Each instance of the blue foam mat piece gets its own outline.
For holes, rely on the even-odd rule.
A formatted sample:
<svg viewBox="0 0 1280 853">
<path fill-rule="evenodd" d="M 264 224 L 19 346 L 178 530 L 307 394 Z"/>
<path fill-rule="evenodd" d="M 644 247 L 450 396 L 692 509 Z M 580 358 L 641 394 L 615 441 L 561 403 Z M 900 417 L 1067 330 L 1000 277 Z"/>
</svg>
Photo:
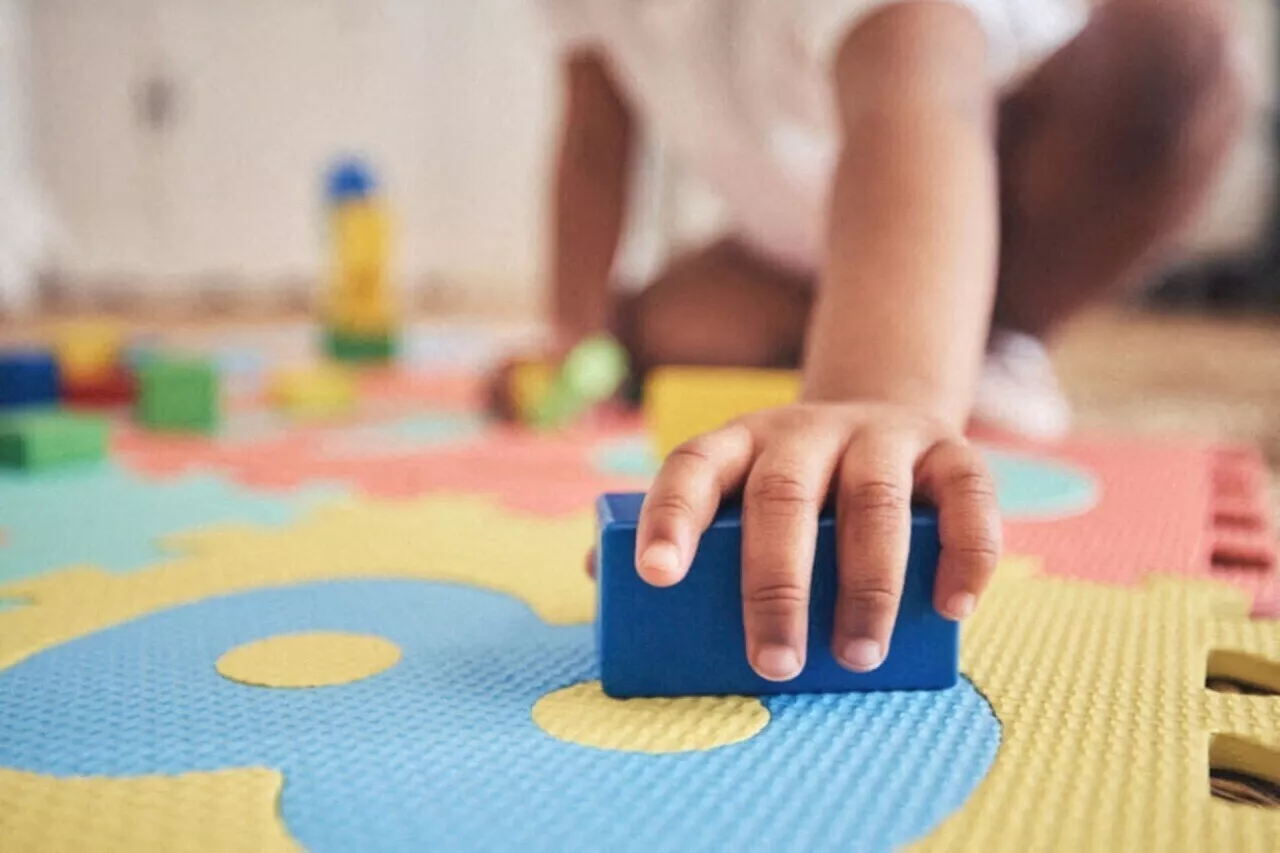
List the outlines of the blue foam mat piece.
<svg viewBox="0 0 1280 853">
<path fill-rule="evenodd" d="M 163 481 L 148 481 L 125 470 L 114 461 L 94 466 L 33 474 L 0 472 L 0 527 L 6 531 L 6 541 L 0 548 L 0 584 L 79 564 L 91 564 L 109 571 L 127 571 L 144 567 L 164 555 L 156 541 L 164 536 L 206 525 L 232 522 L 272 525 L 288 523 L 322 500 L 344 493 L 335 486 L 305 488 L 291 494 L 261 495 L 214 475 L 186 475 Z"/>
<path fill-rule="evenodd" d="M 641 580 L 635 569 L 636 527 L 644 495 L 640 493 L 604 495 L 597 504 L 600 533 L 597 551 L 599 608 L 598 641 L 604 691 L 614 697 L 705 695 L 751 695 L 862 690 L 914 690 L 947 688 L 955 684 L 959 673 L 959 625 L 938 615 L 931 601 L 940 548 L 936 512 L 922 508 L 913 509 L 910 551 L 899 613 L 885 662 L 871 673 L 854 673 L 841 666 L 830 651 L 838 586 L 834 513 L 829 507 L 821 516 L 813 566 L 806 666 L 794 680 L 777 684 L 758 676 L 747 663 L 741 596 L 741 506 L 733 504 L 723 507 L 702 537 L 687 577 L 674 587 L 656 588 Z"/>
<path fill-rule="evenodd" d="M 548 627 L 526 605 L 504 595 L 468 587 L 415 581 L 366 580 L 319 583 L 249 592 L 162 611 L 44 651 L 0 673 L 0 766 L 47 774 L 123 776 L 254 766 L 277 768 L 286 776 L 280 814 L 291 833 L 311 851 L 660 851 L 664 850 L 877 851 L 894 849 L 925 835 L 965 801 L 987 772 L 997 751 L 1000 727 L 989 706 L 966 679 L 947 691 L 773 697 L 764 700 L 773 718 L 758 736 L 710 751 L 661 756 L 600 750 L 557 741 L 532 723 L 530 708 L 542 694 L 597 676 L 589 626 Z M 379 635 L 399 645 L 404 658 L 387 672 L 352 684 L 305 690 L 276 690 L 233 683 L 216 674 L 214 663 L 225 651 L 252 640 L 305 630 L 335 630 Z"/>
</svg>

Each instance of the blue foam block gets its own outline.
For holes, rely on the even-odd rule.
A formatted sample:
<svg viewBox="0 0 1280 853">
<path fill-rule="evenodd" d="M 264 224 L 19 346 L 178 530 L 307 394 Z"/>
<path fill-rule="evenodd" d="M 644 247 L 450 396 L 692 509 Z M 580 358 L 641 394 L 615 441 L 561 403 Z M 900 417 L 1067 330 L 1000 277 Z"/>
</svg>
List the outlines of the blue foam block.
<svg viewBox="0 0 1280 853">
<path fill-rule="evenodd" d="M 10 350 L 0 352 L 0 407 L 55 404 L 59 398 L 59 372 L 55 359 L 49 352 L 38 350 Z"/>
<path fill-rule="evenodd" d="M 790 693 L 945 689 L 957 684 L 960 628 L 937 614 L 932 605 L 932 592 L 940 550 L 936 513 L 922 508 L 913 511 L 910 552 L 901 607 L 886 661 L 872 673 L 854 673 L 840 666 L 830 651 L 837 587 L 834 514 L 828 509 L 820 519 L 812 582 L 807 661 L 801 674 L 787 683 L 770 682 L 753 673 L 746 656 L 741 597 L 741 507 L 724 507 L 702 538 L 687 578 L 672 588 L 654 588 L 640 580 L 634 566 L 636 530 L 643 494 L 614 494 L 601 497 L 597 506 L 600 533 L 597 552 L 599 602 L 597 640 L 604 691 L 616 698 L 691 695 L 757 695 Z"/>
</svg>

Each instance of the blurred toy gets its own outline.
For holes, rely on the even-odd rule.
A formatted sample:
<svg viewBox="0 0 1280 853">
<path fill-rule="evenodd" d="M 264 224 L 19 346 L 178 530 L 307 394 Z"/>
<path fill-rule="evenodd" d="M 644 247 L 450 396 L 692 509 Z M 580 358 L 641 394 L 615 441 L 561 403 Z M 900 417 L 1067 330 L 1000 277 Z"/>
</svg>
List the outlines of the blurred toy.
<svg viewBox="0 0 1280 853">
<path fill-rule="evenodd" d="M 595 336 L 582 341 L 567 355 L 559 371 L 555 373 L 546 363 L 530 362 L 518 365 L 512 374 L 510 391 L 515 410 L 524 422 L 538 429 L 556 429 L 564 427 L 590 408 L 612 397 L 626 379 L 629 371 L 628 359 L 624 349 L 608 336 Z"/>
<path fill-rule="evenodd" d="M 211 433 L 218 426 L 221 416 L 220 384 L 218 374 L 213 364 L 206 360 L 176 358 L 156 354 L 139 369 L 139 390 L 135 413 L 136 420 L 147 428 L 163 431 L 194 432 Z"/>
<path fill-rule="evenodd" d="M 324 308 L 325 348 L 330 356 L 343 362 L 385 362 L 393 357 L 397 348 L 396 308 L 388 276 L 389 238 L 388 217 L 369 168 L 357 160 L 343 160 L 329 173 L 327 186 L 333 251 L 329 291 Z"/>
<path fill-rule="evenodd" d="M 108 428 L 105 418 L 52 411 L 33 411 L 12 414 L 0 417 L 0 467 L 35 471 L 68 464 L 99 460 L 106 456 Z"/>
<path fill-rule="evenodd" d="M 76 378 L 64 377 L 62 385 L 62 397 L 69 406 L 94 408 L 129 404 L 134 401 L 136 394 L 136 379 L 132 372 L 123 364 L 115 364 L 105 373 Z"/>
<path fill-rule="evenodd" d="M 115 372 L 121 361 L 123 336 L 119 325 L 108 320 L 95 319 L 61 322 L 52 328 L 51 335 L 54 350 L 64 382 L 73 385 L 81 386 L 105 379 Z"/>
<path fill-rule="evenodd" d="M 644 410 L 646 425 L 658 452 L 663 458 L 682 443 L 702 433 L 717 429 L 733 419 L 752 412 L 794 403 L 799 397 L 801 384 L 799 374 L 793 371 L 733 368 L 666 367 L 655 370 L 649 375 L 644 387 Z"/>
<path fill-rule="evenodd" d="M 48 405 L 58 402 L 60 379 L 58 366 L 52 354 L 45 350 L 29 349 L 0 350 L 0 409 L 37 405 Z"/>
<path fill-rule="evenodd" d="M 310 419 L 334 417 L 352 411 L 356 405 L 357 391 L 355 379 L 350 372 L 339 367 L 322 365 L 314 367 L 296 369 L 282 372 L 273 379 L 270 391 L 272 400 L 293 417 Z"/>
</svg>

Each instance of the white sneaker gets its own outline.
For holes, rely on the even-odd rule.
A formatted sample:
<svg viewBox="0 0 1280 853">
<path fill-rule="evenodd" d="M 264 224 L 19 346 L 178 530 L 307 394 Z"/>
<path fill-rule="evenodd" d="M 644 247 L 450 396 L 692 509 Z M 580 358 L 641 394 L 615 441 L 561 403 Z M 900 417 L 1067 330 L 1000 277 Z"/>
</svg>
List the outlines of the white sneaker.
<svg viewBox="0 0 1280 853">
<path fill-rule="evenodd" d="M 972 416 L 974 420 L 1037 440 L 1051 441 L 1063 438 L 1071 427 L 1071 409 L 1059 385 L 1046 349 L 1038 339 L 1025 334 L 1001 330 L 992 330 L 978 384 Z"/>
</svg>

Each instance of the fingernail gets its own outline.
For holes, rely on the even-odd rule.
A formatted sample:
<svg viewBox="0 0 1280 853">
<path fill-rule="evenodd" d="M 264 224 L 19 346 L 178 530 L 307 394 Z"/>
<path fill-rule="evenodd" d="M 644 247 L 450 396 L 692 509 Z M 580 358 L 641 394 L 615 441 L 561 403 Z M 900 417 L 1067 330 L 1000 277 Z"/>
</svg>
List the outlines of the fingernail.
<svg viewBox="0 0 1280 853">
<path fill-rule="evenodd" d="M 865 672 L 873 670 L 879 666 L 883 658 L 883 652 L 879 643 L 869 639 L 856 639 L 845 645 L 842 654 L 843 662 L 851 669 L 861 672 Z"/>
<path fill-rule="evenodd" d="M 955 621 L 961 621 L 971 616 L 976 607 L 976 598 L 972 593 L 962 592 L 953 595 L 947 600 L 944 616 Z"/>
<path fill-rule="evenodd" d="M 795 651 L 789 647 L 778 645 L 767 645 L 760 648 L 755 657 L 755 668 L 761 676 L 772 681 L 787 681 L 797 676 L 802 668 L 799 657 Z"/>
<path fill-rule="evenodd" d="M 662 575 L 669 575 L 678 572 L 679 556 L 678 551 L 672 544 L 665 542 L 659 542 L 651 545 L 643 552 L 640 562 L 642 568 L 649 572 Z"/>
</svg>

